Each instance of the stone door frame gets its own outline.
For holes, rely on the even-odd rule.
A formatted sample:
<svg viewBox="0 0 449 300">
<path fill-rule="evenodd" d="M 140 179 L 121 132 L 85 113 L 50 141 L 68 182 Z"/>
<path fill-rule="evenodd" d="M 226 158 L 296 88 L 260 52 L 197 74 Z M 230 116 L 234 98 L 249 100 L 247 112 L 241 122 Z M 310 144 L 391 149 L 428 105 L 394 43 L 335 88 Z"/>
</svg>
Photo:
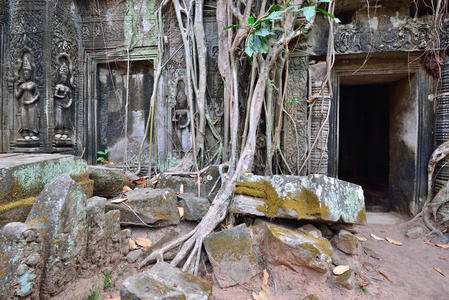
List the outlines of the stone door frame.
<svg viewBox="0 0 449 300">
<path fill-rule="evenodd" d="M 419 54 L 412 55 L 405 53 L 403 55 L 393 54 L 389 56 L 377 57 L 373 54 L 363 68 L 359 68 L 365 60 L 365 56 L 338 55 L 336 58 L 336 64 L 333 70 L 332 79 L 333 92 L 330 116 L 330 130 L 328 142 L 329 156 L 328 175 L 334 177 L 338 178 L 339 148 L 339 115 L 340 93 L 340 82 L 342 77 L 349 76 L 354 76 L 354 72 L 358 75 L 367 75 L 374 76 L 407 74 L 416 76 L 418 91 L 416 99 L 417 103 L 417 147 L 415 161 L 415 166 L 413 199 L 410 199 L 415 210 L 421 208 L 427 196 L 427 168 L 428 160 L 433 150 L 433 110 L 434 102 L 429 100 L 429 95 L 434 94 L 433 85 L 433 78 L 426 73 L 420 63 Z M 410 211 L 406 213 L 414 213 L 416 212 Z"/>
<path fill-rule="evenodd" d="M 98 118 L 98 64 L 117 62 L 128 62 L 128 55 L 126 50 L 97 49 L 93 50 L 89 50 L 85 49 L 83 57 L 84 66 L 83 68 L 82 85 L 83 89 L 81 93 L 82 97 L 80 105 L 79 116 L 79 122 L 83 151 L 84 153 L 83 158 L 87 160 L 89 164 L 96 164 L 96 154 L 98 150 L 98 136 L 99 134 L 97 126 Z M 156 74 L 157 60 L 157 47 L 152 46 L 146 47 L 135 47 L 129 54 L 129 60 L 132 62 L 146 60 L 151 61 L 154 67 L 154 71 Z"/>
</svg>

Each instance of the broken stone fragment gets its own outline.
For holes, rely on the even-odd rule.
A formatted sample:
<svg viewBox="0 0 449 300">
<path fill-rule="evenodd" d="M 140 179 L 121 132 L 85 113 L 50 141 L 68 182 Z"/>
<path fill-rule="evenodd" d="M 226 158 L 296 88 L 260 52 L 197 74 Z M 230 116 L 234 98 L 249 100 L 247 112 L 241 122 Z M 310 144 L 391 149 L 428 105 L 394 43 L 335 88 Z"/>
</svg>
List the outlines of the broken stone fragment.
<svg viewBox="0 0 449 300">
<path fill-rule="evenodd" d="M 98 197 L 96 196 L 88 199 L 87 204 L 88 235 L 88 244 L 86 254 L 86 260 L 90 262 L 90 268 L 92 269 L 102 265 L 104 263 L 105 247 L 104 235 L 105 219 L 105 210 L 106 198 Z"/>
<path fill-rule="evenodd" d="M 189 193 L 198 194 L 198 187 L 197 178 L 191 177 L 169 175 L 165 174 L 161 174 L 157 180 L 156 187 L 160 189 L 170 188 L 176 192 L 179 192 L 182 184 L 183 193 Z M 218 166 L 212 165 L 207 168 L 201 175 L 200 193 L 199 197 L 205 197 L 212 201 L 215 196 L 218 189 L 217 186 L 213 192 L 212 190 L 219 176 Z"/>
<path fill-rule="evenodd" d="M 305 233 L 313 237 L 318 238 L 322 238 L 322 234 L 320 230 L 317 229 L 314 225 L 310 224 L 306 224 L 298 228 L 297 231 L 300 232 Z"/>
<path fill-rule="evenodd" d="M 336 248 L 337 248 L 343 252 L 350 255 L 357 255 L 361 254 L 361 246 L 357 237 L 348 231 L 344 230 L 340 230 L 336 236 L 332 239 L 332 241 Z"/>
<path fill-rule="evenodd" d="M 127 262 L 131 264 L 132 263 L 136 262 L 139 259 L 143 252 L 142 249 L 136 249 L 129 252 L 126 257 Z"/>
<path fill-rule="evenodd" d="M 127 193 L 128 200 L 126 201 L 126 205 L 122 203 L 118 204 L 107 204 L 107 210 L 115 209 L 120 211 L 121 222 L 126 224 L 143 225 L 142 221 L 148 224 L 159 226 L 173 225 L 179 223 L 179 214 L 177 206 L 177 197 L 175 192 L 169 189 L 157 189 L 146 188 L 142 189 L 137 189 Z"/>
<path fill-rule="evenodd" d="M 418 227 L 414 227 L 408 230 L 407 230 L 405 234 L 408 238 L 413 239 L 419 238 L 422 234 L 423 232 L 423 228 L 420 226 L 416 226 Z"/>
<path fill-rule="evenodd" d="M 45 253 L 45 277 L 42 281 L 44 298 L 59 293 L 70 282 L 76 279 L 81 268 L 81 262 L 85 255 L 87 246 L 88 228 L 88 222 L 86 210 L 86 196 L 83 192 L 81 187 L 67 175 L 62 175 L 53 182 L 45 186 L 34 204 L 26 222 L 31 226 L 36 227 L 43 236 Z"/>
<path fill-rule="evenodd" d="M 304 300 L 320 300 L 320 299 L 317 295 L 311 294 L 309 295 L 308 295 L 301 299 Z"/>
<path fill-rule="evenodd" d="M 120 170 L 101 166 L 89 166 L 88 170 L 90 179 L 94 180 L 93 195 L 103 197 L 109 198 L 114 197 L 118 195 L 122 192 L 125 181 L 123 174 Z"/>
<path fill-rule="evenodd" d="M 203 279 L 182 271 L 164 262 L 159 262 L 150 269 L 150 270 L 128 278 L 123 283 L 120 290 L 120 298 L 123 300 L 132 300 L 149 299 L 156 300 L 169 299 L 204 300 L 211 299 L 212 295 L 212 284 Z"/>
<path fill-rule="evenodd" d="M 316 175 L 301 176 L 275 175 L 271 177 L 266 177 L 254 175 L 241 175 L 234 191 L 235 195 L 231 208 L 233 213 L 278 218 L 302 219 L 322 221 L 326 221 L 362 224 L 366 224 L 366 216 L 363 189 L 358 185 L 343 181 L 323 175 L 315 174 Z"/>
<path fill-rule="evenodd" d="M 269 262 L 275 264 L 282 264 L 299 273 L 304 266 L 315 270 L 324 273 L 330 268 L 333 252 L 330 242 L 324 238 L 316 238 L 305 233 L 301 233 L 268 223 L 265 223 L 265 230 L 264 248 Z"/>
<path fill-rule="evenodd" d="M 334 280 L 336 284 L 340 285 L 349 290 L 355 289 L 354 288 L 355 282 L 354 277 L 354 273 L 350 268 L 349 270 L 340 275 L 337 276 Z"/>
<path fill-rule="evenodd" d="M 210 261 L 212 265 L 215 277 L 218 283 L 222 288 L 244 283 L 246 282 L 259 272 L 257 260 L 252 248 L 252 241 L 248 229 L 245 224 L 241 225 L 209 235 L 204 241 L 204 245 Z"/>
<path fill-rule="evenodd" d="M 39 291 L 44 265 L 44 250 L 41 236 L 35 228 L 23 223 L 13 222 L 6 225 L 0 229 L 0 299 L 39 299 Z"/>
<path fill-rule="evenodd" d="M 111 210 L 106 213 L 105 216 L 104 239 L 105 241 L 105 256 L 107 264 L 114 264 L 119 262 L 121 257 L 121 240 L 120 217 L 120 211 L 116 210 Z"/>
<path fill-rule="evenodd" d="M 184 219 L 190 221 L 198 221 L 202 219 L 207 212 L 210 206 L 210 203 L 208 199 L 203 197 L 198 197 L 194 195 L 196 194 L 190 193 L 185 193 L 178 195 L 178 197 L 180 206 L 184 208 Z"/>
</svg>

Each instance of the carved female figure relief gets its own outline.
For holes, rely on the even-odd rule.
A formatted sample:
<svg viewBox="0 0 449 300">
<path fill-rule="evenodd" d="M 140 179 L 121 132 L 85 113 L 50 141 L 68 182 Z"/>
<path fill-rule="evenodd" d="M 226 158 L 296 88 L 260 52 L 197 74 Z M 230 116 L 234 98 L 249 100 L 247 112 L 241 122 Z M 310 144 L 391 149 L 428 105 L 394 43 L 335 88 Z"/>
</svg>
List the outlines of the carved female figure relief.
<svg viewBox="0 0 449 300">
<path fill-rule="evenodd" d="M 59 69 L 58 67 L 57 79 L 54 94 L 55 116 L 55 140 L 66 141 L 71 139 L 72 128 L 71 113 L 71 108 L 73 100 L 72 97 L 72 90 L 71 63 L 67 54 L 62 54 L 58 56 Z"/>
<path fill-rule="evenodd" d="M 172 118 L 172 121 L 175 123 L 176 135 L 175 139 L 180 147 L 183 153 L 185 153 L 189 151 L 192 145 L 191 140 L 191 136 L 189 127 L 190 123 L 190 119 L 189 110 L 187 102 L 187 97 L 185 91 L 185 85 L 183 80 L 179 80 L 177 84 L 176 104 Z"/>
<path fill-rule="evenodd" d="M 40 95 L 36 82 L 34 80 L 34 65 L 31 53 L 25 52 L 23 55 L 22 61 L 19 68 L 19 79 L 14 82 L 14 94 L 19 103 L 19 112 L 18 116 L 19 126 L 19 132 L 22 138 L 26 140 L 39 140 L 38 103 Z"/>
</svg>

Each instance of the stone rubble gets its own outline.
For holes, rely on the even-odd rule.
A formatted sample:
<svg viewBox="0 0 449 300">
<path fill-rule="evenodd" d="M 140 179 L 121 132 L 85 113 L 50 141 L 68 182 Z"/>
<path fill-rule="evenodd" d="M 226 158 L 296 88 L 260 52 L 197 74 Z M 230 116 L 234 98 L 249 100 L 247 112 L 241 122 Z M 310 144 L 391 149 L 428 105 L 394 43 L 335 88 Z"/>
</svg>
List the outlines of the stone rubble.
<svg viewBox="0 0 449 300">
<path fill-rule="evenodd" d="M 121 170 L 106 167 L 102 166 L 89 166 L 88 170 L 89 174 L 89 178 L 94 181 L 93 191 L 93 195 L 103 197 L 109 198 L 114 197 L 118 195 L 122 192 L 125 182 L 125 178 Z"/>
<path fill-rule="evenodd" d="M 191 193 L 184 193 L 177 196 L 178 197 L 179 206 L 184 208 L 184 219 L 190 221 L 200 221 L 204 216 L 207 212 L 210 206 L 210 202 L 207 198 L 195 196 L 195 194 Z"/>
<path fill-rule="evenodd" d="M 209 235 L 204 241 L 204 246 L 213 269 L 214 275 L 220 287 L 224 288 L 238 284 L 242 284 L 248 281 L 260 271 L 258 267 L 257 260 L 252 248 L 252 241 L 247 226 L 244 224 Z"/>
<path fill-rule="evenodd" d="M 335 246 L 337 248 L 343 252 L 350 255 L 360 255 L 362 250 L 359 240 L 357 239 L 355 235 L 354 235 L 348 231 L 344 230 L 340 230 L 336 236 L 332 239 L 332 242 Z"/>
</svg>

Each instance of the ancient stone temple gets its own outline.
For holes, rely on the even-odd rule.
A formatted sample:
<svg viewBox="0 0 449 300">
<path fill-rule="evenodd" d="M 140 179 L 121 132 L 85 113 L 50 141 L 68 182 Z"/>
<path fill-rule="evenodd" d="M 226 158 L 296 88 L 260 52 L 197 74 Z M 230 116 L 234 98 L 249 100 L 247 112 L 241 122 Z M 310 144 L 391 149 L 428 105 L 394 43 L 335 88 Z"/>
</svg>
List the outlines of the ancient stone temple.
<svg viewBox="0 0 449 300">
<path fill-rule="evenodd" d="M 284 118 L 281 145 L 291 172 L 300 175 L 320 173 L 361 184 L 368 198 L 385 199 L 371 204 L 414 214 L 421 205 L 427 193 L 426 180 L 428 158 L 437 142 L 434 138 L 435 109 L 445 96 L 439 96 L 435 70 L 425 59 L 428 49 L 435 49 L 435 31 L 439 35 L 438 51 L 448 48 L 449 19 L 445 15 L 437 29 L 433 23 L 432 12 L 423 1 L 376 1 L 346 0 L 337 3 L 334 15 L 342 21 L 333 28 L 335 59 L 330 86 L 322 87 L 327 49 L 329 26 L 325 16 L 317 14 L 314 27 L 290 58 L 287 97 L 293 103 L 284 106 L 289 115 Z M 143 161 L 148 160 L 149 136 L 145 131 L 158 64 L 155 23 L 155 1 L 85 0 L 0 0 L 0 126 L 0 152 L 81 154 L 90 163 L 96 163 L 98 151 L 108 150 L 108 161 L 134 166 L 142 149 Z M 155 103 L 153 145 L 156 167 L 163 170 L 186 155 L 192 148 L 191 132 L 182 41 L 173 12 L 169 10 L 164 21 L 164 57 Z M 223 83 L 217 68 L 218 42 L 214 1 L 206 1 L 204 14 L 207 48 L 207 103 L 208 115 L 216 131 L 205 135 L 207 142 L 214 144 L 213 134 L 223 135 Z"/>
</svg>

